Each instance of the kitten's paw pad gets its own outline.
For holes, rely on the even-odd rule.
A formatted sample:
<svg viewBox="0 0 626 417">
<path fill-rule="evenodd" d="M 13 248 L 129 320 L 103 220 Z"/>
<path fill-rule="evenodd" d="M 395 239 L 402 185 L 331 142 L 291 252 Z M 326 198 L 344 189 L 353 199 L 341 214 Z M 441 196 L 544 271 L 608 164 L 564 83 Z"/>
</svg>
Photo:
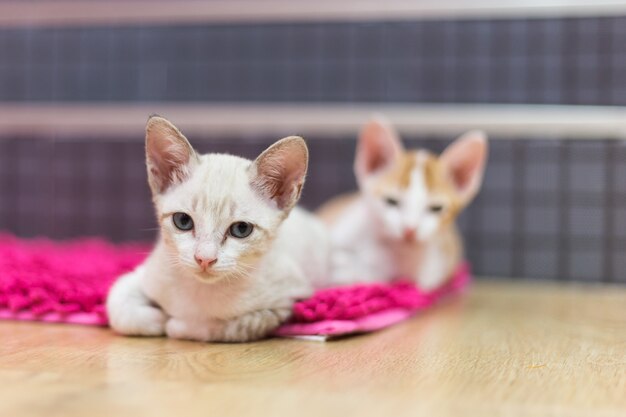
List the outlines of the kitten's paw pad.
<svg viewBox="0 0 626 417">
<path fill-rule="evenodd" d="M 166 314 L 158 307 L 148 306 L 138 306 L 114 317 L 110 318 L 110 322 L 112 328 L 119 333 L 127 335 L 152 336 L 162 336 L 165 332 L 165 325 L 167 318 Z"/>
</svg>

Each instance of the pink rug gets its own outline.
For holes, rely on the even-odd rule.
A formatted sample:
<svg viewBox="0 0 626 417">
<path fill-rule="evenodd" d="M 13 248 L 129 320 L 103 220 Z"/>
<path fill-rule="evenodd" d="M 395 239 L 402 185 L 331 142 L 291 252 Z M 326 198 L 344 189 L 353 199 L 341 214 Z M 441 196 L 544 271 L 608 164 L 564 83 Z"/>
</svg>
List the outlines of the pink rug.
<svg viewBox="0 0 626 417">
<path fill-rule="evenodd" d="M 292 319 L 277 330 L 274 335 L 286 337 L 317 336 L 328 338 L 357 333 L 367 333 L 387 327 L 407 319 L 418 312 L 432 306 L 443 298 L 463 291 L 470 284 L 471 277 L 468 263 L 463 263 L 445 285 L 431 292 L 422 291 L 410 282 L 401 280 L 388 284 L 364 284 L 320 290 L 309 299 L 297 302 L 294 306 Z"/>
<path fill-rule="evenodd" d="M 107 293 L 116 278 L 142 262 L 150 251 L 150 245 L 132 244 L 115 245 L 99 239 L 85 239 L 63 242 L 57 242 L 44 239 L 24 240 L 8 235 L 0 235 L 0 319 L 24 320 L 106 326 L 107 319 L 104 307 Z M 469 268 L 465 263 L 444 287 L 429 293 L 422 292 L 410 283 L 401 281 L 390 284 L 370 284 L 320 290 L 312 298 L 295 303 L 292 319 L 274 333 L 279 336 L 335 336 L 374 331 L 406 319 L 417 312 L 430 306 L 443 297 L 463 290 L 470 281 Z"/>
<path fill-rule="evenodd" d="M 31 320 L 51 322 L 62 322 L 106 326 L 107 322 L 104 306 L 108 290 L 118 276 L 132 269 L 144 260 L 150 250 L 150 246 L 134 244 L 114 245 L 99 239 L 86 239 L 64 242 L 57 242 L 44 239 L 24 240 L 8 235 L 0 235 L 0 318 L 5 319 Z"/>
</svg>

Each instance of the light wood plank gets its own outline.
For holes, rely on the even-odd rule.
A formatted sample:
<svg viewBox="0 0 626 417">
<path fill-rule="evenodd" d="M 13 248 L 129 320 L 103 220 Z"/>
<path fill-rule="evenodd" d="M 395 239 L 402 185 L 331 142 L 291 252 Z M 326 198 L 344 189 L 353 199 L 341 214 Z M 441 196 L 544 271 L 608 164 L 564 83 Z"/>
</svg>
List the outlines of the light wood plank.
<svg viewBox="0 0 626 417">
<path fill-rule="evenodd" d="M 378 333 L 326 343 L 280 340 L 235 345 L 223 344 L 212 345 L 161 339 L 126 338 L 113 335 L 110 330 L 46 324 L 0 322 L 0 416 L 86 416 L 137 415 L 246 416 L 269 415 L 302 416 L 476 416 L 500 415 L 521 416 L 623 416 L 626 412 L 626 287 L 560 286 L 552 284 L 480 282 L 465 297 L 452 300 L 408 322 Z"/>
</svg>

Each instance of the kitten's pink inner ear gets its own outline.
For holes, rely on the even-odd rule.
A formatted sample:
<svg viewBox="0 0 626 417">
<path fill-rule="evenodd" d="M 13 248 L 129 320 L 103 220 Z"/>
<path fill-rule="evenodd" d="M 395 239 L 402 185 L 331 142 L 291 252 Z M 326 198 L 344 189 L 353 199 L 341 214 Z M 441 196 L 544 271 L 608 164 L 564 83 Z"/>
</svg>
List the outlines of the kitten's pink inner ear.
<svg viewBox="0 0 626 417">
<path fill-rule="evenodd" d="M 467 202 L 473 198 L 479 190 L 481 185 L 488 152 L 488 144 L 486 135 L 480 131 L 472 131 L 463 135 L 448 147 L 442 154 L 441 159 L 448 167 L 456 187 L 462 199 Z"/>
<path fill-rule="evenodd" d="M 354 169 L 357 179 L 361 180 L 366 177 L 390 165 L 403 151 L 403 147 L 398 135 L 394 128 L 386 121 L 380 118 L 371 121 L 366 124 L 360 133 L 357 146 Z"/>
<path fill-rule="evenodd" d="M 176 127 L 164 118 L 154 116 L 149 119 L 146 128 L 146 160 L 150 185 L 154 193 L 162 193 L 171 186 L 185 180 L 190 173 L 193 165 L 197 160 L 197 156 L 188 141 Z"/>
<path fill-rule="evenodd" d="M 280 210 L 291 209 L 299 199 L 303 186 L 308 164 L 308 150 L 303 138 L 293 136 L 282 139 L 271 146 L 256 159 L 251 167 L 251 184 L 254 189 L 266 198 L 274 202 Z"/>
</svg>

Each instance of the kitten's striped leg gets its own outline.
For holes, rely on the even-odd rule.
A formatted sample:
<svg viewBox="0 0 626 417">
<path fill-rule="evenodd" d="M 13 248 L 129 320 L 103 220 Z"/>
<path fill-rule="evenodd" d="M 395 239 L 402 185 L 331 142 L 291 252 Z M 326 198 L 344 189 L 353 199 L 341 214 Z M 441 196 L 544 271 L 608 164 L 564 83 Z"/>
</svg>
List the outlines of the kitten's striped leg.
<svg viewBox="0 0 626 417">
<path fill-rule="evenodd" d="M 257 340 L 267 336 L 289 318 L 291 311 L 291 307 L 279 308 L 260 310 L 232 319 L 225 323 L 218 336 L 220 341 L 233 342 L 241 342 Z"/>
</svg>

